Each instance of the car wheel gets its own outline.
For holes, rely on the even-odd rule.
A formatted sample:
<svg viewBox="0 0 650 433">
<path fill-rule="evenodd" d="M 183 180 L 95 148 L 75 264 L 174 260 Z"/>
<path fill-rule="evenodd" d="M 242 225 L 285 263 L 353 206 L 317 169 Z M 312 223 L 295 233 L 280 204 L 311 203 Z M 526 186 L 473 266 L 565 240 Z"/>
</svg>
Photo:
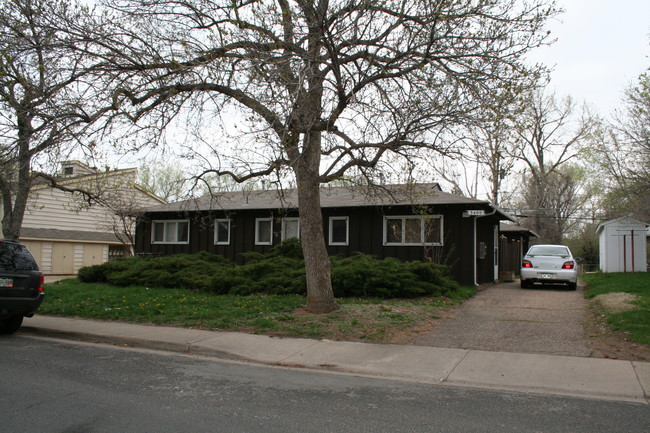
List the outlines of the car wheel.
<svg viewBox="0 0 650 433">
<path fill-rule="evenodd" d="M 529 281 L 527 280 L 521 279 L 520 281 L 520 285 L 522 289 L 525 289 L 530 287 Z"/>
<path fill-rule="evenodd" d="M 576 290 L 577 288 L 577 283 L 573 282 L 574 283 L 569 283 L 568 286 L 569 290 Z"/>
<path fill-rule="evenodd" d="M 23 321 L 23 315 L 19 315 L 17 316 L 13 316 L 0 322 L 0 334 L 12 334 L 16 332 L 21 326 Z"/>
</svg>

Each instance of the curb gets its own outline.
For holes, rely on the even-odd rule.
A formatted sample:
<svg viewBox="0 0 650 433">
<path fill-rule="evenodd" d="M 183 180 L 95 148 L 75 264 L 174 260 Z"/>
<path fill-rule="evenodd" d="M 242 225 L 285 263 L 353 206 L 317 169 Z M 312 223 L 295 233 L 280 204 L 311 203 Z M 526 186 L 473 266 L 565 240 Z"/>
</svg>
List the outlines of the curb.
<svg viewBox="0 0 650 433">
<path fill-rule="evenodd" d="M 22 328 L 22 333 L 37 336 L 62 338 L 211 357 L 229 361 L 249 362 L 278 367 L 308 369 L 320 372 L 334 373 L 438 385 L 609 400 L 650 404 L 650 363 L 618 360 L 504 352 L 491 352 L 461 349 L 376 344 L 273 337 L 232 332 L 219 332 L 171 327 L 142 325 L 44 316 L 38 316 L 27 321 Z"/>
</svg>

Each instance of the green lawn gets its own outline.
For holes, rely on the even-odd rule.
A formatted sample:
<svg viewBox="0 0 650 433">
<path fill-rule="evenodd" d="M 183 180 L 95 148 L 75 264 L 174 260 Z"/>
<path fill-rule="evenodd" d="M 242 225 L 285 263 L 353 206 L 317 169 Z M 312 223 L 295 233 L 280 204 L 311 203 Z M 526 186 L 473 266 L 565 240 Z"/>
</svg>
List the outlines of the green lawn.
<svg viewBox="0 0 650 433">
<path fill-rule="evenodd" d="M 587 284 L 586 297 L 592 298 L 598 295 L 616 292 L 625 292 L 636 295 L 638 299 L 632 303 L 637 307 L 630 311 L 615 313 L 607 312 L 607 319 L 614 330 L 627 333 L 629 341 L 650 345 L 650 273 L 596 273 L 582 275 L 583 281 Z"/>
<path fill-rule="evenodd" d="M 342 309 L 327 315 L 310 315 L 301 309 L 306 303 L 306 298 L 298 295 L 265 295 L 251 296 L 217 295 L 180 289 L 151 288 L 142 286 L 119 287 L 103 284 L 84 284 L 72 278 L 45 285 L 46 297 L 37 314 L 68 316 L 120 321 L 259 333 L 274 335 L 388 343 L 394 335 L 427 320 L 433 319 L 441 308 L 456 305 L 464 298 L 471 297 L 476 291 L 472 288 L 464 288 L 457 295 L 457 299 L 441 298 L 425 298 L 402 300 L 358 299 L 338 299 Z"/>
</svg>

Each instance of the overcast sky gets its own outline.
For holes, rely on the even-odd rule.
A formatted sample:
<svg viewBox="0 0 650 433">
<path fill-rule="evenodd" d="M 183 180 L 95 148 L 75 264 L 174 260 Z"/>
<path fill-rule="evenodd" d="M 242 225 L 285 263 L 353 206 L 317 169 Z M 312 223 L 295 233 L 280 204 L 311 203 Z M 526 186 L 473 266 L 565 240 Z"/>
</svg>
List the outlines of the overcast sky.
<svg viewBox="0 0 650 433">
<path fill-rule="evenodd" d="M 578 101 L 586 101 L 603 116 L 607 117 L 615 106 L 620 103 L 625 88 L 636 81 L 639 75 L 650 66 L 650 0 L 557 0 L 565 10 L 556 22 L 551 22 L 550 29 L 557 40 L 552 46 L 542 48 L 531 54 L 531 58 L 554 68 L 551 84 L 559 96 L 569 95 Z"/>
</svg>

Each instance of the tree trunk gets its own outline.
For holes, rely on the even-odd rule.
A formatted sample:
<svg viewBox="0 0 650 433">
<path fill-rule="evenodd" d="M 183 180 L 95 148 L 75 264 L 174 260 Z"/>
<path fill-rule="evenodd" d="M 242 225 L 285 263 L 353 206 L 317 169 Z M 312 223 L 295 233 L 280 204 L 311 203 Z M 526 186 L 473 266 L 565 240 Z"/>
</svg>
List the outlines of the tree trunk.
<svg viewBox="0 0 650 433">
<path fill-rule="evenodd" d="M 31 183 L 28 176 L 25 180 L 19 181 L 15 191 L 3 191 L 3 203 L 2 232 L 4 239 L 19 240 L 24 215 L 26 208 Z"/>
<path fill-rule="evenodd" d="M 32 137 L 33 130 L 30 117 L 19 113 L 17 122 L 18 126 L 18 139 L 17 143 L 18 155 L 16 163 L 8 165 L 12 168 L 3 174 L 2 188 L 3 212 L 2 223 L 3 237 L 6 239 L 19 240 L 22 225 L 31 187 L 31 168 L 30 141 Z"/>
<path fill-rule="evenodd" d="M 331 266 L 325 243 L 321 208 L 320 203 L 320 194 L 318 173 L 320 161 L 320 132 L 312 132 L 306 138 L 304 151 L 301 158 L 294 166 L 297 182 L 298 198 L 300 219 L 301 241 L 305 262 L 307 289 L 307 311 L 320 314 L 330 312 L 340 308 L 334 298 L 331 282 Z"/>
<path fill-rule="evenodd" d="M 14 231 L 13 217 L 12 219 L 13 209 L 12 195 L 11 192 L 10 187 L 6 182 L 2 182 L 3 215 L 2 218 L 2 235 L 4 239 L 18 240 L 18 234 Z"/>
</svg>

